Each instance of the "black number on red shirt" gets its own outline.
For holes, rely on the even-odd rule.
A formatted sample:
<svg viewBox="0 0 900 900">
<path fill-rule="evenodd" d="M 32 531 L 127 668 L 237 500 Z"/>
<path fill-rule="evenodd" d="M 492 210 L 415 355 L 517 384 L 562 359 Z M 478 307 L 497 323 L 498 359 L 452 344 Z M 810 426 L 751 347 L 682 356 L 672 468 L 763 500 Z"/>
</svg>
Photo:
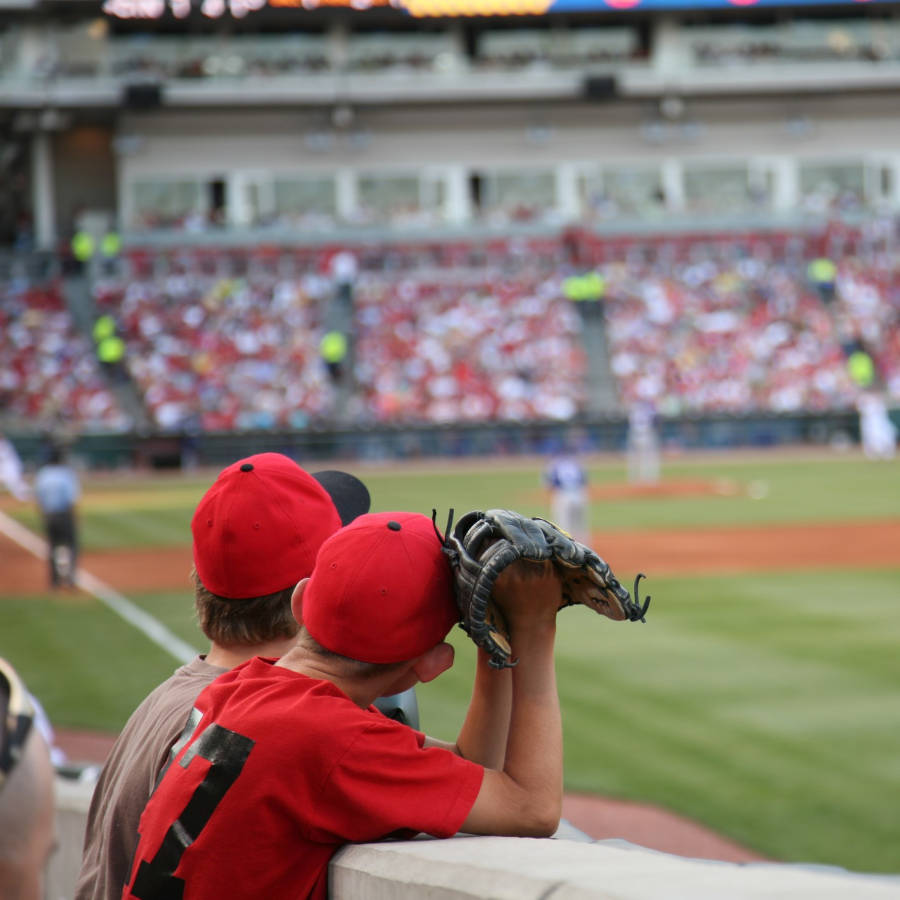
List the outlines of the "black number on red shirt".
<svg viewBox="0 0 900 900">
<path fill-rule="evenodd" d="M 141 900 L 180 900 L 184 890 L 184 880 L 174 875 L 184 852 L 198 837 L 227 791 L 239 776 L 255 742 L 244 736 L 212 722 L 177 763 L 186 770 L 197 756 L 207 760 L 212 764 L 182 812 L 169 828 L 155 856 L 149 861 L 141 861 L 131 891 L 132 896 Z M 182 747 L 199 722 L 199 717 L 192 716 L 180 742 Z"/>
</svg>

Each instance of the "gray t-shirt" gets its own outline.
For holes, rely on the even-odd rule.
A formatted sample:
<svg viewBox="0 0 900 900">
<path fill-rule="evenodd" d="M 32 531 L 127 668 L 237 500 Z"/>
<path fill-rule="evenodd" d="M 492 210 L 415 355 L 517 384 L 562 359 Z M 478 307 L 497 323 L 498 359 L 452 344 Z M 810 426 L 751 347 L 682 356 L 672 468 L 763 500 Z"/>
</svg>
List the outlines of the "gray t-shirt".
<svg viewBox="0 0 900 900">
<path fill-rule="evenodd" d="M 94 791 L 88 815 L 81 871 L 76 889 L 75 900 L 120 900 L 123 886 L 127 881 L 138 840 L 139 820 L 173 745 L 181 735 L 196 698 L 205 687 L 226 670 L 206 663 L 204 657 L 198 656 L 160 685 L 142 702 L 129 719 L 110 752 Z"/>
</svg>

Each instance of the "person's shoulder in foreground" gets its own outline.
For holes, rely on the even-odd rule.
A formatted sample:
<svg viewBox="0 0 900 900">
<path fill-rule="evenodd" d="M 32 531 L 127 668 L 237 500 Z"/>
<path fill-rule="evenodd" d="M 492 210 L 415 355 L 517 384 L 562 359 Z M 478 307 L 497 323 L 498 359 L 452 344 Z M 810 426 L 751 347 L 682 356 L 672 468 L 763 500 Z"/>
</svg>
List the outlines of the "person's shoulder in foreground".
<svg viewBox="0 0 900 900">
<path fill-rule="evenodd" d="M 0 897 L 16 900 L 44 900 L 44 873 L 48 859 L 55 845 L 53 770 L 47 746 L 34 723 L 34 711 L 28 693 L 12 666 L 0 657 Z"/>
<path fill-rule="evenodd" d="M 373 700 L 434 678 L 453 664 L 453 649 L 443 640 L 458 617 L 448 561 L 433 523 L 422 515 L 396 512 L 363 516 L 324 543 L 312 576 L 294 591 L 294 613 L 303 623 L 296 645 L 277 662 L 257 658 L 221 677 L 199 696 L 191 722 L 141 820 L 141 837 L 125 897 L 292 897 L 326 897 L 328 861 L 342 844 L 421 832 L 445 838 L 461 830 L 477 833 L 551 835 L 558 825 L 561 801 L 561 731 L 553 668 L 554 614 L 561 598 L 558 579 L 544 566 L 508 573 L 494 599 L 515 598 L 510 623 L 520 665 L 511 673 L 493 671 L 480 656 L 472 702 L 456 744 L 444 744 L 375 713 Z"/>
<path fill-rule="evenodd" d="M 310 474 L 283 454 L 267 453 L 247 457 L 225 468 L 202 498 L 192 519 L 195 606 L 200 627 L 210 642 L 209 652 L 180 668 L 147 697 L 129 719 L 113 748 L 96 785 L 88 817 L 81 873 L 76 890 L 76 900 L 109 900 L 120 897 L 136 846 L 138 820 L 200 691 L 228 669 L 258 654 L 278 657 L 292 645 L 298 626 L 291 613 L 290 596 L 297 582 L 310 574 L 319 546 L 342 525 L 368 509 L 369 495 L 363 483 L 350 474 L 333 470 Z"/>
</svg>

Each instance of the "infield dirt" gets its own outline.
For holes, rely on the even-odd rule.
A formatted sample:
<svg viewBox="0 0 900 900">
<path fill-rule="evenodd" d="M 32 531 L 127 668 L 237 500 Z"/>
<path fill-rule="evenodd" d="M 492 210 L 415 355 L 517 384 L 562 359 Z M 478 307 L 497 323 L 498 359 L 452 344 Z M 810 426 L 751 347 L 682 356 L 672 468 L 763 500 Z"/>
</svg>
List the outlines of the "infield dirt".
<svg viewBox="0 0 900 900">
<path fill-rule="evenodd" d="M 594 531 L 592 541 L 615 571 L 625 573 L 642 571 L 649 575 L 680 575 L 823 568 L 894 565 L 900 563 L 900 520 L 747 527 L 722 527 L 693 530 Z M 80 565 L 120 591 L 190 590 L 191 551 L 189 547 L 92 552 L 82 554 Z M 47 580 L 44 564 L 0 535 L 0 554 L 4 563 L 0 577 L 0 592 L 17 593 L 44 592 Z"/>
</svg>

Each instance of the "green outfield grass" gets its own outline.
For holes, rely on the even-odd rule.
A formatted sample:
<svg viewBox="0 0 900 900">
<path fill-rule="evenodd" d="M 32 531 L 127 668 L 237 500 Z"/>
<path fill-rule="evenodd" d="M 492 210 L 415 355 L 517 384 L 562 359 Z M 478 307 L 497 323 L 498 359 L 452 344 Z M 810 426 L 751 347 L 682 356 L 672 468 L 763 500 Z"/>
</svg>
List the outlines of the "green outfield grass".
<svg viewBox="0 0 900 900">
<path fill-rule="evenodd" d="M 697 820 L 773 858 L 830 863 L 864 871 L 900 871 L 900 547 L 896 567 L 844 572 L 780 572 L 754 576 L 650 577 L 646 589 L 654 596 L 647 625 L 610 623 L 578 607 L 560 615 L 558 668 L 565 732 L 567 788 L 658 804 Z M 147 691 L 171 671 L 176 664 L 93 599 L 62 595 L 2 598 L 0 652 L 14 661 L 57 724 L 116 730 Z M 770 457 L 744 461 L 724 457 L 666 465 L 666 479 L 724 479 L 738 488 L 732 496 L 649 498 L 597 503 L 592 511 L 594 528 L 648 528 L 900 517 L 900 464 L 878 465 L 850 457 L 831 460 Z M 394 470 L 361 468 L 377 509 L 405 508 L 446 511 L 500 505 L 546 514 L 537 466 L 505 462 L 496 468 L 428 468 L 399 474 Z M 82 508 L 86 541 L 92 547 L 178 544 L 188 540 L 190 514 L 213 474 L 189 480 L 179 477 L 90 486 Z M 454 630 L 458 664 L 439 679 L 418 689 L 423 728 L 439 737 L 452 738 L 460 724 L 471 687 L 473 648 L 464 634 Z M 130 596 L 192 645 L 203 646 L 186 590 Z M 594 484 L 621 482 L 624 470 L 618 462 L 598 462 L 590 471 Z M 767 484 L 766 497 L 755 501 L 745 491 L 753 481 Z M 113 494 L 128 486 L 127 509 L 119 509 Z"/>
<path fill-rule="evenodd" d="M 826 862 L 863 870 L 900 872 L 900 685 L 897 649 L 900 643 L 900 570 L 830 575 L 795 573 L 754 580 L 740 578 L 656 579 L 652 585 L 654 599 L 646 626 L 595 621 L 585 609 L 568 609 L 561 614 L 557 658 L 565 734 L 567 788 L 659 804 L 693 818 L 776 859 Z M 463 635 L 454 671 L 418 689 L 425 728 L 447 738 L 453 735 L 443 723 L 460 722 L 470 686 L 471 651 Z"/>
<path fill-rule="evenodd" d="M 593 529 L 691 528 L 695 527 L 894 517 L 900 516 L 900 461 L 876 465 L 857 456 L 797 458 L 775 454 L 752 460 L 732 458 L 724 454 L 697 461 L 687 457 L 664 465 L 665 480 L 704 481 L 721 485 L 723 495 L 605 499 L 595 503 L 590 514 Z M 512 459 L 494 465 L 473 463 L 376 467 L 348 463 L 343 467 L 362 476 L 371 490 L 373 510 L 406 509 L 427 513 L 436 507 L 439 522 L 445 522 L 447 508 L 458 511 L 505 505 L 529 514 L 548 514 L 538 464 Z M 215 471 L 199 475 L 98 479 L 91 483 L 81 505 L 82 544 L 86 550 L 140 546 L 177 546 L 189 541 L 189 523 L 196 503 L 215 477 Z M 591 484 L 599 486 L 622 484 L 625 476 L 624 464 L 617 460 L 594 462 L 590 467 Z M 38 531 L 38 518 L 32 507 L 22 506 L 9 511 L 24 524 Z M 750 496 L 751 487 L 763 486 L 766 495 L 759 500 Z"/>
</svg>

